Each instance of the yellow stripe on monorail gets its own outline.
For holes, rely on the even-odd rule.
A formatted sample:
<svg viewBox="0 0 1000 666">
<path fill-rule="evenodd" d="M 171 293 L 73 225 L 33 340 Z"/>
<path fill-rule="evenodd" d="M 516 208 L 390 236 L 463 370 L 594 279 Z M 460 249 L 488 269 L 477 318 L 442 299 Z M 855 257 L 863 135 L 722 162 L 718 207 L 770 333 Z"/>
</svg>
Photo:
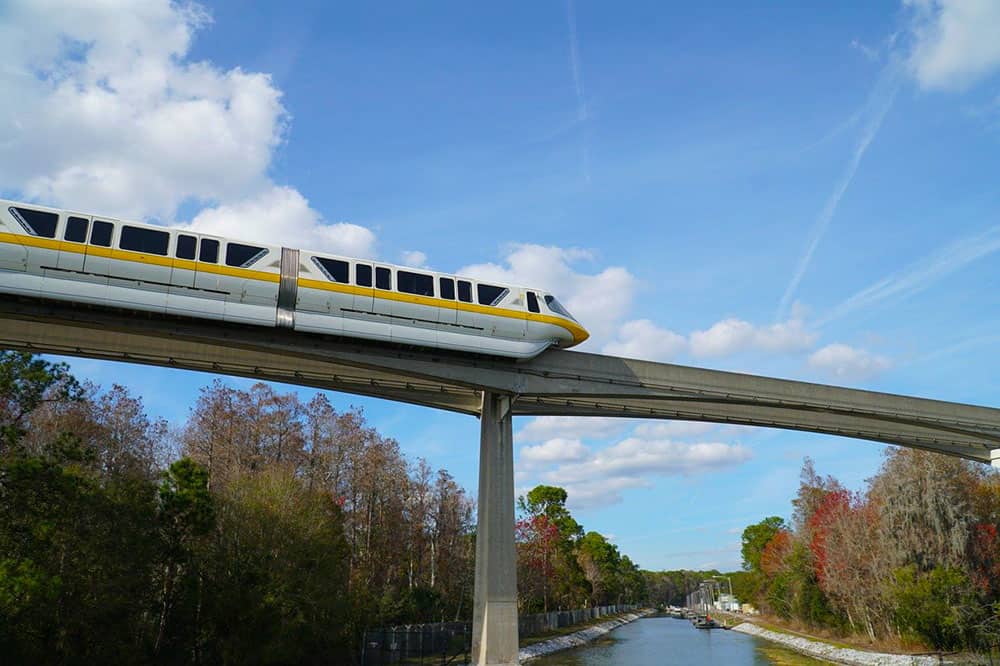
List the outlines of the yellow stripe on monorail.
<svg viewBox="0 0 1000 666">
<path fill-rule="evenodd" d="M 543 314 L 444 299 L 433 297 L 407 294 L 391 291 L 334 282 L 327 282 L 299 277 L 298 282 L 299 286 L 309 288 L 354 295 L 440 308 L 458 310 L 515 319 L 522 319 L 559 326 L 570 332 L 574 339 L 574 344 L 578 344 L 589 338 L 589 333 L 578 324 L 570 320 Z"/>
</svg>

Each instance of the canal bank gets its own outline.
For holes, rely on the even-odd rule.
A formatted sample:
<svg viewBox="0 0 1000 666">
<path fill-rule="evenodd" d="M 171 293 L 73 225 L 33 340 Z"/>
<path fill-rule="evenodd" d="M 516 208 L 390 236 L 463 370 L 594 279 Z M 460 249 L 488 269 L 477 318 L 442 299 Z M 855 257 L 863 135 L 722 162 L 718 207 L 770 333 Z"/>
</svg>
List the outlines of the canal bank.
<svg viewBox="0 0 1000 666">
<path fill-rule="evenodd" d="M 518 658 L 521 663 L 564 650 L 584 645 L 600 637 L 621 626 L 655 613 L 655 609 L 645 609 L 638 611 L 624 614 L 619 616 L 570 634 L 549 639 L 520 648 Z"/>
<path fill-rule="evenodd" d="M 847 666 L 933 666 L 942 662 L 935 656 L 920 656 L 870 652 L 851 648 L 839 647 L 817 640 L 813 640 L 802 636 L 772 631 L 749 622 L 744 622 L 733 627 L 731 630 L 767 640 L 812 657 Z"/>
</svg>

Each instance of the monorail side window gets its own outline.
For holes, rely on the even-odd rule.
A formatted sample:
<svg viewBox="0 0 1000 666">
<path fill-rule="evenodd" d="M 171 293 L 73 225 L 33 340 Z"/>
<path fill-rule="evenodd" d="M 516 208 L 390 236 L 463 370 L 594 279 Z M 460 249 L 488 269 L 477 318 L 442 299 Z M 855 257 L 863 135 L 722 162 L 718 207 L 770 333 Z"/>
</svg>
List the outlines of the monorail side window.
<svg viewBox="0 0 1000 666">
<path fill-rule="evenodd" d="M 443 278 L 439 278 L 439 283 L 440 297 L 444 299 L 453 300 L 455 299 L 455 283 L 453 279 L 449 278 Z"/>
<path fill-rule="evenodd" d="M 400 292 L 418 295 L 429 296 L 434 296 L 433 281 L 433 277 L 428 275 L 399 270 L 397 273 L 397 288 Z"/>
<path fill-rule="evenodd" d="M 236 267 L 248 267 L 264 256 L 267 252 L 266 248 L 246 245 L 231 242 L 227 243 L 226 256 L 226 265 Z"/>
<path fill-rule="evenodd" d="M 86 242 L 89 220 L 82 218 L 72 216 L 68 218 L 66 228 L 64 235 L 64 240 L 78 243 L 82 243 Z"/>
<path fill-rule="evenodd" d="M 119 245 L 120 249 L 165 256 L 168 254 L 169 236 L 168 232 L 123 225 Z"/>
<path fill-rule="evenodd" d="M 200 248 L 199 259 L 201 262 L 212 263 L 218 263 L 219 247 L 219 241 L 212 239 L 203 238 L 201 241 Z"/>
<path fill-rule="evenodd" d="M 109 222 L 95 220 L 92 227 L 90 238 L 90 244 L 95 246 L 106 247 L 111 247 L 114 225 Z"/>
<path fill-rule="evenodd" d="M 530 291 L 527 294 L 527 298 L 528 308 L 530 312 L 536 313 L 540 313 L 540 309 L 538 300 L 536 294 Z"/>
<path fill-rule="evenodd" d="M 31 235 L 49 238 L 55 238 L 58 219 L 58 214 L 49 212 L 17 207 L 9 207 L 8 210 L 26 232 Z"/>
<path fill-rule="evenodd" d="M 472 302 L 471 283 L 467 281 L 459 280 L 458 283 L 458 297 L 460 301 L 470 303 Z"/>
<path fill-rule="evenodd" d="M 509 291 L 507 288 L 484 284 L 477 284 L 478 301 L 480 305 L 496 305 Z"/>
<path fill-rule="evenodd" d="M 355 264 L 355 281 L 358 286 L 371 287 L 372 285 L 372 266 L 361 264 Z"/>
<path fill-rule="evenodd" d="M 317 257 L 313 257 L 313 260 L 330 280 L 339 283 L 349 283 L 349 266 L 348 262 L 339 260 Z"/>
<path fill-rule="evenodd" d="M 391 290 L 391 270 L 388 268 L 380 267 L 376 267 L 376 288 L 384 290 Z"/>
<path fill-rule="evenodd" d="M 197 241 L 196 237 L 184 234 L 179 234 L 177 240 L 175 254 L 178 259 L 194 260 L 196 253 L 196 247 Z"/>
</svg>

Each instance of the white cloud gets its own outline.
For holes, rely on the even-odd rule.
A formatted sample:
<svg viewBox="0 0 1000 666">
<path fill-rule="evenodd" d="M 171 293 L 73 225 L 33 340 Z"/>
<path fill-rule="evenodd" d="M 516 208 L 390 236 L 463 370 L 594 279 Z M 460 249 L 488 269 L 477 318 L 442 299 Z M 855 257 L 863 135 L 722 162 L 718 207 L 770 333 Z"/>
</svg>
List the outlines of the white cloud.
<svg viewBox="0 0 1000 666">
<path fill-rule="evenodd" d="M 427 256 L 424 252 L 418 251 L 408 251 L 410 250 L 401 252 L 401 260 L 403 265 L 419 268 L 426 267 Z"/>
<path fill-rule="evenodd" d="M 630 358 L 658 361 L 663 361 L 671 359 L 686 349 L 687 343 L 684 337 L 667 329 L 660 328 L 648 319 L 626 321 L 618 330 L 616 339 L 606 344 L 603 348 L 603 353 Z"/>
<path fill-rule="evenodd" d="M 1000 4 L 994 0 L 904 0 L 904 4 L 912 8 L 915 13 L 913 33 L 915 40 L 909 63 L 918 82 L 925 89 L 957 89 L 967 86 L 996 71 L 1000 64 Z"/>
<path fill-rule="evenodd" d="M 265 243 L 280 243 L 289 247 L 304 248 L 350 256 L 371 257 L 375 255 L 376 237 L 370 230 L 358 225 L 347 223 L 325 224 L 303 196 L 294 188 L 273 186 L 253 198 L 204 210 L 193 219 L 189 226 L 201 232 Z M 280 227 L 280 235 L 274 231 Z"/>
<path fill-rule="evenodd" d="M 630 437 L 612 446 L 597 452 L 587 461 L 564 465 L 547 476 L 550 480 L 570 483 L 597 478 L 616 476 L 634 476 L 653 475 L 657 476 L 693 474 L 744 462 L 750 458 L 750 450 L 740 444 L 732 445 L 717 442 L 705 443 L 687 443 L 670 440 L 648 440 L 637 437 Z"/>
<path fill-rule="evenodd" d="M 590 252 L 577 248 L 564 248 L 531 244 L 518 244 L 511 247 L 504 258 L 503 265 L 492 263 L 474 265 L 461 268 L 458 273 L 481 279 L 512 283 L 540 289 L 553 294 L 588 328 L 593 340 L 604 341 L 610 337 L 631 306 L 637 281 L 624 267 L 609 267 L 595 274 L 576 271 L 575 264 L 594 258 Z"/>
<path fill-rule="evenodd" d="M 522 441 L 543 441 L 556 438 L 573 439 L 604 439 L 615 436 L 625 430 L 632 421 L 628 419 L 603 417 L 547 416 L 534 417 L 524 428 L 516 434 L 516 439 Z"/>
<path fill-rule="evenodd" d="M 622 491 L 631 489 L 651 487 L 651 483 L 645 479 L 630 477 L 601 478 L 598 482 L 567 483 L 561 485 L 567 492 L 567 505 L 574 510 L 585 509 L 616 504 L 622 501 Z"/>
<path fill-rule="evenodd" d="M 840 343 L 834 343 L 820 349 L 810 355 L 808 362 L 811 367 L 837 379 L 854 380 L 860 380 L 873 377 L 889 368 L 892 364 L 887 358 Z"/>
<path fill-rule="evenodd" d="M 526 446 L 521 448 L 519 454 L 519 461 L 528 466 L 540 464 L 552 464 L 584 460 L 589 454 L 589 449 L 578 440 L 570 439 L 556 438 L 535 446 Z"/>
<path fill-rule="evenodd" d="M 234 237 L 279 243 L 313 245 L 323 249 L 365 249 L 370 255 L 375 241 L 371 231 L 355 226 L 326 225 L 300 194 L 290 187 L 276 187 L 266 174 L 274 154 L 286 136 L 290 116 L 282 104 L 282 93 L 267 74 L 190 60 L 189 52 L 196 33 L 212 21 L 199 5 L 166 0 L 81 2 L 77 0 L 8 0 L 0 26 L 0 92 L 7 103 L 0 106 L 0 183 L 20 196 L 50 204 L 129 219 L 154 218 L 172 223 L 181 205 L 206 204 L 216 207 L 195 217 L 195 226 L 217 230 L 236 226 L 235 214 L 243 215 Z M 262 213 L 274 214 L 265 227 Z"/>
<path fill-rule="evenodd" d="M 777 353 L 784 353 L 802 351 L 813 345 L 817 337 L 815 333 L 808 331 L 800 319 L 792 319 L 767 326 L 756 326 L 744 320 L 730 318 L 717 323 L 705 331 L 696 331 L 690 334 L 690 350 L 693 355 L 702 357 L 723 356 L 749 350 Z"/>
<path fill-rule="evenodd" d="M 692 437 L 702 435 L 716 428 L 716 424 L 703 422 L 666 420 L 668 421 L 648 422 L 638 425 L 633 432 L 634 436 L 646 439 L 667 439 L 681 437 Z"/>
<path fill-rule="evenodd" d="M 750 459 L 751 451 L 742 445 L 713 442 L 686 443 L 669 440 L 650 440 L 633 436 L 604 449 L 593 453 L 585 459 L 563 463 L 541 476 L 544 482 L 561 486 L 567 490 L 569 504 L 577 509 L 620 501 L 622 490 L 652 486 L 651 479 L 658 477 L 696 474 L 740 464 Z"/>
</svg>

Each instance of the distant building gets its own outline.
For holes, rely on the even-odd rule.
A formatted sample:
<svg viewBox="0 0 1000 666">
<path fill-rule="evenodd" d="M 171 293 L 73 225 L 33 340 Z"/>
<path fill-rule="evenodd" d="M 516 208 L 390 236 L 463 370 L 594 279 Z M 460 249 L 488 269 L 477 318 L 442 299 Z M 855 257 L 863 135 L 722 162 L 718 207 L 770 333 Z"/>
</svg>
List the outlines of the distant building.
<svg viewBox="0 0 1000 666">
<path fill-rule="evenodd" d="M 734 612 L 740 612 L 740 604 L 738 600 L 735 596 L 728 594 L 720 594 L 718 599 L 714 604 L 715 608 L 725 611 Z"/>
<path fill-rule="evenodd" d="M 740 612 L 749 615 L 758 615 L 759 611 L 751 604 L 745 603 L 740 606 Z"/>
</svg>

